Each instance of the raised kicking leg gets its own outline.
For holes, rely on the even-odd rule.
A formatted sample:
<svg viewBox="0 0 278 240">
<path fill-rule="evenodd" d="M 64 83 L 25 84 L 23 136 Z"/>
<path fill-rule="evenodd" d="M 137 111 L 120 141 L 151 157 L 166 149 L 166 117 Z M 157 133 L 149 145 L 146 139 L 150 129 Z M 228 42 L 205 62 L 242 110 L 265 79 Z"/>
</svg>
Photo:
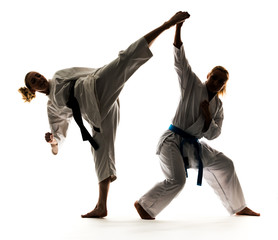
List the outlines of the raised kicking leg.
<svg viewBox="0 0 278 240">
<path fill-rule="evenodd" d="M 100 111 L 103 118 L 105 118 L 111 107 L 118 97 L 124 84 L 129 77 L 135 72 L 137 68 L 150 58 L 150 52 L 146 50 L 141 46 L 139 49 L 135 48 L 131 45 L 128 49 L 128 51 L 124 52 L 116 59 L 98 71 L 99 78 L 96 82 L 96 88 L 98 95 L 100 103 Z M 95 209 L 81 217 L 85 218 L 101 218 L 107 216 L 107 208 L 106 203 L 111 179 L 110 177 L 99 183 L 99 199 Z M 189 14 L 186 12 L 178 12 L 171 18 L 162 25 L 144 36 L 145 39 L 149 47 L 160 34 L 171 27 L 189 18 Z M 129 61 L 129 55 L 136 59 L 136 54 L 138 55 L 138 59 L 135 61 Z M 140 64 L 138 63 L 139 59 L 142 59 Z M 113 77 L 113 81 L 111 81 L 111 76 Z M 145 43 L 141 41 L 141 45 Z M 128 53 L 132 50 L 132 54 Z M 109 91 L 110 88 L 113 91 Z M 135 50 L 137 49 L 137 53 Z M 116 80 L 120 80 L 117 82 Z"/>
<path fill-rule="evenodd" d="M 105 118 L 112 105 L 116 100 L 119 96 L 123 88 L 126 81 L 135 73 L 137 69 L 149 60 L 153 56 L 149 48 L 157 37 L 163 32 L 173 26 L 177 23 L 185 21 L 185 19 L 189 18 L 189 14 L 186 12 L 178 12 L 172 17 L 164 23 L 159 27 L 148 33 L 138 40 L 130 45 L 125 51 L 121 51 L 118 57 L 100 69 L 97 73 L 96 86 L 96 90 L 99 102 L 101 117 Z"/>
<path fill-rule="evenodd" d="M 110 177 L 106 179 L 99 183 L 99 197 L 98 202 L 94 210 L 84 215 L 81 215 L 82 218 L 102 218 L 107 216 L 107 198 L 111 179 Z"/>
</svg>

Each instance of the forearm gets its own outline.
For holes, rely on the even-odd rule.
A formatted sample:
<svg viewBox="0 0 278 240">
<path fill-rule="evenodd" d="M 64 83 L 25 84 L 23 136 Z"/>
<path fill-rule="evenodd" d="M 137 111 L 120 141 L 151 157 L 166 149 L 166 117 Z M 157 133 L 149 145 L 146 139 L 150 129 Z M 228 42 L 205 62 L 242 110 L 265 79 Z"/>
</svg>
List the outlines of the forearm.
<svg viewBox="0 0 278 240">
<path fill-rule="evenodd" d="M 205 132 L 209 129 L 210 123 L 211 125 L 212 120 L 213 119 L 210 118 L 206 119 L 203 127 L 203 132 Z"/>
<path fill-rule="evenodd" d="M 200 105 L 201 111 L 205 119 L 204 125 L 203 128 L 203 132 L 206 132 L 209 128 L 212 121 L 212 119 L 209 107 L 209 102 L 206 100 L 204 100 Z"/>
<path fill-rule="evenodd" d="M 208 126 L 208 128 L 205 132 L 203 128 L 203 133 L 205 138 L 209 140 L 212 140 L 218 137 L 221 133 L 221 123 L 219 123 L 215 120 L 213 118 Z M 205 124 L 204 127 L 205 129 Z"/>
<path fill-rule="evenodd" d="M 176 48 L 180 49 L 181 45 L 182 47 L 183 42 L 181 40 L 181 30 L 182 24 L 177 24 L 176 26 L 176 30 L 174 39 L 174 43 L 173 43 Z"/>
<path fill-rule="evenodd" d="M 223 111 L 220 109 L 216 117 L 212 118 L 211 117 L 209 118 L 205 117 L 205 121 L 203 131 L 205 139 L 206 137 L 208 140 L 212 140 L 218 137 L 221 133 L 223 118 Z"/>
</svg>

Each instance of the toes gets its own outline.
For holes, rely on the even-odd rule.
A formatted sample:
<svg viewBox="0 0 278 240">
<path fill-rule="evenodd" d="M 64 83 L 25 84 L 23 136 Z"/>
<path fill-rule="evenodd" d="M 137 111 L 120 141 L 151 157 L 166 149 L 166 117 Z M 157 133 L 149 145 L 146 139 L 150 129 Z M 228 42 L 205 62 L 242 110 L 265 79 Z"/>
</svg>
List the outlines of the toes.
<svg viewBox="0 0 278 240">
<path fill-rule="evenodd" d="M 235 214 L 237 215 L 241 215 L 254 216 L 260 216 L 260 213 L 257 213 L 246 207 L 247 208 L 245 208 L 239 212 Z"/>
<path fill-rule="evenodd" d="M 102 218 L 107 216 L 107 211 L 102 211 L 94 210 L 84 215 L 81 215 L 82 218 Z"/>
</svg>

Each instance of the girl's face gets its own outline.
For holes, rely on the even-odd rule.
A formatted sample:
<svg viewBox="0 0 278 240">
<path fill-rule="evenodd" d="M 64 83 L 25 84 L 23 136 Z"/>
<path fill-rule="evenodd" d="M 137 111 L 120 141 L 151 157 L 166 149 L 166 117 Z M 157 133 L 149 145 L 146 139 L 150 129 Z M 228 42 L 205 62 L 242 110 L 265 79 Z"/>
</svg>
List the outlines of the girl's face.
<svg viewBox="0 0 278 240">
<path fill-rule="evenodd" d="M 208 90 L 213 93 L 217 93 L 221 91 L 225 86 L 228 80 L 226 73 L 225 73 L 220 70 L 214 70 L 214 71 L 209 73 L 207 76 L 207 80 L 206 85 Z"/>
<path fill-rule="evenodd" d="M 32 88 L 33 91 L 43 92 L 44 93 L 49 91 L 49 83 L 46 78 L 42 75 L 36 72 L 30 72 L 26 81 L 27 81 L 28 85 Z"/>
</svg>

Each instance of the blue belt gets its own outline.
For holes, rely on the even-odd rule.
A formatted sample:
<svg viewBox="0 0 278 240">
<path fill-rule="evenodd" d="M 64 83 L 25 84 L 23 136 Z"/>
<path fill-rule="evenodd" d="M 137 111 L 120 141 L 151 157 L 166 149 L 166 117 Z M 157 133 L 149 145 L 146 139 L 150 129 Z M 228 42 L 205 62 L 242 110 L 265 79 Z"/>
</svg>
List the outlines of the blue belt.
<svg viewBox="0 0 278 240">
<path fill-rule="evenodd" d="M 200 144 L 199 139 L 185 132 L 181 129 L 171 124 L 169 128 L 169 130 L 170 130 L 175 133 L 182 137 L 182 140 L 180 144 L 180 150 L 183 157 L 186 173 L 186 177 L 188 177 L 188 173 L 187 170 L 189 167 L 188 158 L 183 156 L 183 146 L 185 142 L 187 142 L 193 145 L 197 151 L 197 159 L 199 163 L 198 170 L 198 172 L 197 185 L 201 186 L 202 185 L 203 169 L 203 164 L 200 155 Z"/>
</svg>

